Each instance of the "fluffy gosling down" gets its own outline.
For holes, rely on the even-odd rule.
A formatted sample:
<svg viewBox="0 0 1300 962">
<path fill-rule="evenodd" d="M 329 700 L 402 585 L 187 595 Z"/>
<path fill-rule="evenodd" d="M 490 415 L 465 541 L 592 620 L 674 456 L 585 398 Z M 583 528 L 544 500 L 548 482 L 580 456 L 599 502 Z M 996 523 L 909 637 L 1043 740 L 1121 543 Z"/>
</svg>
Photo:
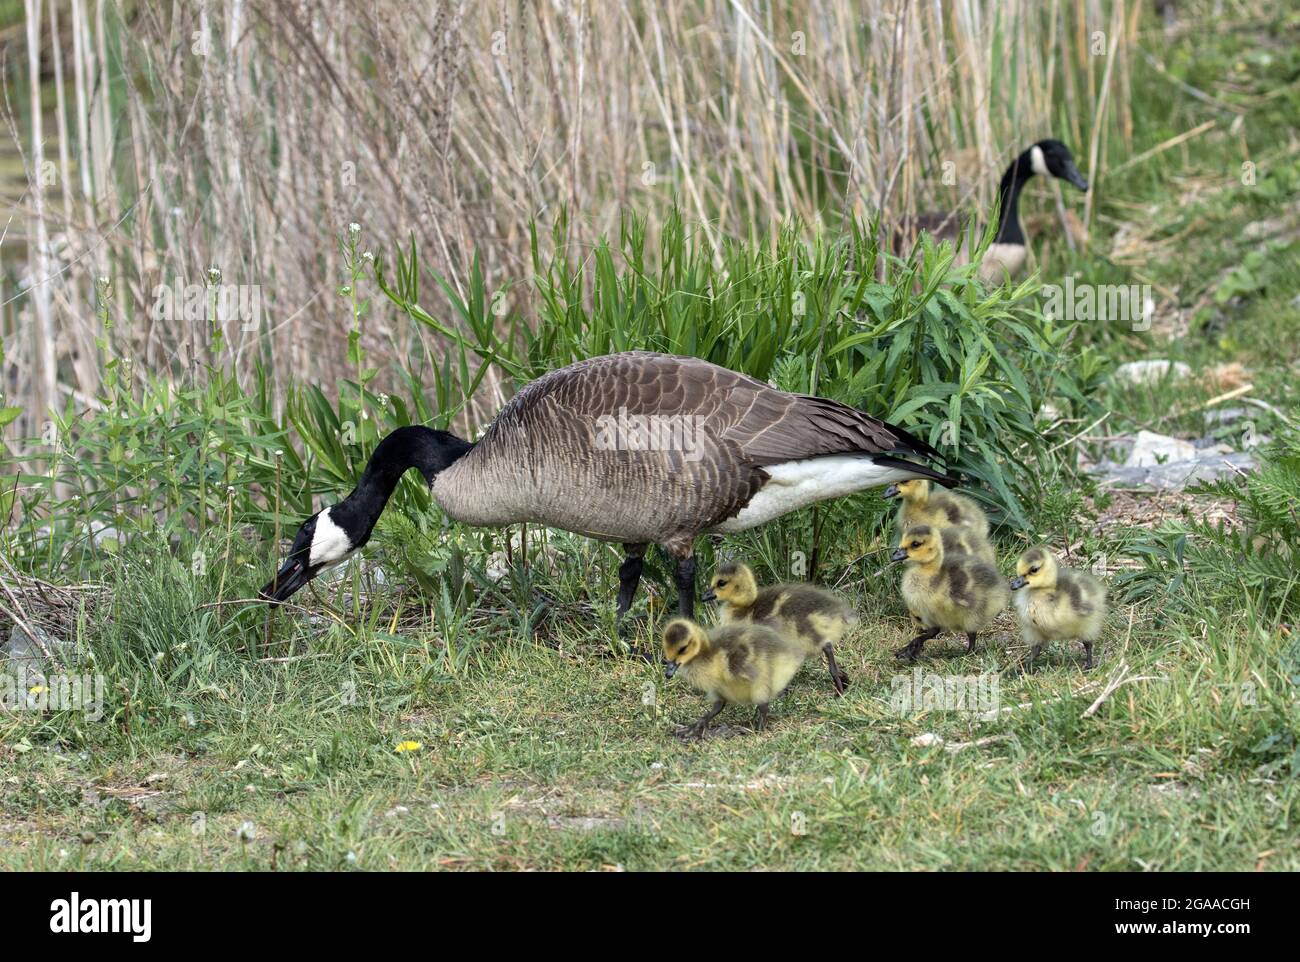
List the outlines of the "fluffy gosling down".
<svg viewBox="0 0 1300 962">
<path fill-rule="evenodd" d="M 769 625 L 789 640 L 797 642 L 808 657 L 825 657 L 832 683 L 837 695 L 843 695 L 848 685 L 848 677 L 838 665 L 834 653 L 834 646 L 858 620 L 857 614 L 849 604 L 831 592 L 806 583 L 788 583 L 759 588 L 753 570 L 743 563 L 729 562 L 718 567 L 703 600 L 720 602 L 723 623 L 752 622 Z"/>
<path fill-rule="evenodd" d="M 1010 581 L 1024 642 L 1031 646 L 1026 666 L 1031 667 L 1046 642 L 1052 640 L 1081 640 L 1085 653 L 1084 669 L 1093 668 L 1093 644 L 1100 635 L 1106 613 L 1106 591 L 1104 585 L 1090 574 L 1062 566 L 1047 548 L 1039 546 L 1025 551 L 1017 560 L 1016 577 Z"/>
<path fill-rule="evenodd" d="M 901 533 L 912 525 L 927 525 L 944 531 L 945 549 L 950 554 L 956 549 L 964 553 L 977 555 L 996 565 L 996 555 L 989 539 L 989 523 L 985 512 L 971 499 L 963 495 L 932 487 L 928 482 L 913 480 L 891 485 L 884 490 L 884 497 L 898 497 L 901 503 L 896 517 L 896 530 Z"/>
<path fill-rule="evenodd" d="M 679 618 L 672 621 L 664 628 L 663 641 L 666 679 L 679 673 L 692 685 L 711 699 L 710 709 L 699 718 L 677 729 L 676 734 L 684 738 L 702 738 L 711 722 L 727 704 L 756 705 L 755 729 L 761 731 L 766 727 L 769 703 L 783 691 L 806 659 L 804 649 L 766 625 L 738 622 L 718 626 L 706 633 L 696 622 Z"/>
<path fill-rule="evenodd" d="M 939 530 L 929 525 L 911 525 L 904 532 L 891 560 L 907 563 L 901 586 L 904 599 L 911 614 L 923 630 L 905 646 L 895 652 L 897 658 L 913 662 L 919 655 L 925 643 L 943 631 L 961 632 L 967 635 L 967 652 L 973 651 L 979 632 L 985 629 L 1008 603 L 1009 593 L 1007 584 L 994 565 L 974 554 L 946 554 Z"/>
</svg>

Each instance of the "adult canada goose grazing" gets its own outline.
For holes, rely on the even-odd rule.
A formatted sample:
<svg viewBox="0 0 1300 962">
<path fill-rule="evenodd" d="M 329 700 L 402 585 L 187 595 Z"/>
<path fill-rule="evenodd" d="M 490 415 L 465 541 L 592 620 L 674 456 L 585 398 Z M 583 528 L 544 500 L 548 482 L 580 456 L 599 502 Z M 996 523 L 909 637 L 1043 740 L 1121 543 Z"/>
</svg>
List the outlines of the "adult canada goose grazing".
<svg viewBox="0 0 1300 962">
<path fill-rule="evenodd" d="M 1061 141 L 1046 139 L 1033 144 L 1012 161 L 1001 178 L 999 186 L 999 220 L 992 243 L 985 252 L 977 274 L 986 285 L 1001 283 L 1007 275 L 1016 276 L 1026 261 L 1026 239 L 1020 222 L 1018 206 L 1021 194 L 1027 182 L 1036 174 L 1063 179 L 1086 193 L 1089 185 L 1078 169 L 1071 152 Z M 958 233 L 957 217 L 952 213 L 926 213 L 917 218 L 917 226 L 942 239 L 956 240 Z"/>
<path fill-rule="evenodd" d="M 702 532 L 739 532 L 818 501 L 917 477 L 956 483 L 921 461 L 939 456 L 930 446 L 902 430 L 844 404 L 823 398 L 791 394 L 700 359 L 633 351 L 588 359 L 549 373 L 524 387 L 505 405 L 479 441 L 470 443 L 445 432 L 418 426 L 399 428 L 380 441 L 354 490 L 344 500 L 309 517 L 299 529 L 282 568 L 260 591 L 269 602 L 283 602 L 326 567 L 342 562 L 366 543 L 403 472 L 416 467 L 428 482 L 434 498 L 451 519 L 478 526 L 537 523 L 624 545 L 626 557 L 619 570 L 618 617 L 631 607 L 648 544 L 660 543 L 675 560 L 680 614 L 692 617 L 695 597 L 694 541 Z"/>
</svg>

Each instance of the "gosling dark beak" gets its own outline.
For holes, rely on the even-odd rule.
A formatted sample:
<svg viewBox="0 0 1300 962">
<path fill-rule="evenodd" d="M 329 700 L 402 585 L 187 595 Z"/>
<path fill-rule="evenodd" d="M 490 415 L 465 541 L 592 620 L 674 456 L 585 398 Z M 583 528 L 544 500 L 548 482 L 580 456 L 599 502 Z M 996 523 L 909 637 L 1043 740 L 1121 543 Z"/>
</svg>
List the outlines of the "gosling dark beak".
<svg viewBox="0 0 1300 962">
<path fill-rule="evenodd" d="M 275 577 L 259 590 L 259 597 L 272 604 L 284 602 L 314 577 L 315 572 L 310 572 L 302 558 L 289 558 L 275 576 Z"/>
<path fill-rule="evenodd" d="M 678 662 L 672 661 L 665 662 L 664 671 L 665 679 L 671 679 L 675 674 L 680 666 Z"/>
<path fill-rule="evenodd" d="M 890 558 L 891 562 L 901 562 L 906 560 L 908 556 L 907 551 L 903 548 L 898 548 L 892 553 Z"/>
<path fill-rule="evenodd" d="M 715 602 L 717 597 L 715 592 L 711 587 L 701 595 L 701 600 L 705 602 Z"/>
<path fill-rule="evenodd" d="M 895 497 L 899 494 L 899 490 L 897 484 L 891 484 L 883 490 L 883 497 L 888 499 Z"/>
<path fill-rule="evenodd" d="M 1009 587 L 1013 590 L 1019 589 L 1025 586 L 1027 583 L 1026 579 L 1022 576 L 1017 576 L 1010 581 Z"/>
<path fill-rule="evenodd" d="M 1071 184 L 1082 191 L 1087 192 L 1089 188 L 1088 182 L 1082 175 L 1075 165 L 1070 164 L 1065 171 L 1065 179 Z"/>
</svg>

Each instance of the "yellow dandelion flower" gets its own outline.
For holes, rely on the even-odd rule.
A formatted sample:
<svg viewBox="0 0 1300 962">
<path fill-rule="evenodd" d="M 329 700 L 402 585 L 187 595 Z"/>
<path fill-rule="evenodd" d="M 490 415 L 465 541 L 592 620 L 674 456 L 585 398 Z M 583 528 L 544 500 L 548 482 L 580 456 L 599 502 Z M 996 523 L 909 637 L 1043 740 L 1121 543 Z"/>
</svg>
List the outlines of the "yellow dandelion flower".
<svg viewBox="0 0 1300 962">
<path fill-rule="evenodd" d="M 401 742 L 396 746 L 395 751 L 399 753 L 419 751 L 423 746 L 419 741 L 406 740 Z"/>
</svg>

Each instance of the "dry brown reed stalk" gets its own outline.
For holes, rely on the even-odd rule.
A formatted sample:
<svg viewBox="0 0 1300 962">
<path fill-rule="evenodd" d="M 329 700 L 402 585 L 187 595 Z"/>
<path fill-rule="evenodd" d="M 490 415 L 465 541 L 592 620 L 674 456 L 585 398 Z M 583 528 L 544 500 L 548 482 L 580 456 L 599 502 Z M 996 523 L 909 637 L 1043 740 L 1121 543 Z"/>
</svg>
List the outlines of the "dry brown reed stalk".
<svg viewBox="0 0 1300 962">
<path fill-rule="evenodd" d="M 427 263 L 460 287 L 477 250 L 492 292 L 531 274 L 529 221 L 536 219 L 544 244 L 564 207 L 571 213 L 563 243 L 585 250 L 634 210 L 654 233 L 675 203 L 702 225 L 709 242 L 770 240 L 790 218 L 833 229 L 852 217 L 906 225 L 918 211 L 951 210 L 964 220 L 989 210 L 1002 166 L 1028 141 L 1051 134 L 1063 138 L 1095 168 L 1108 130 L 1132 136 L 1121 93 L 1128 88 L 1138 5 L 1120 0 L 871 0 L 867 2 L 715 0 L 440 3 L 216 0 L 166 5 L 107 0 L 26 0 L 30 116 L 20 120 L 31 193 L 20 213 L 31 248 L 8 272 L 38 283 L 9 307 L 7 400 L 29 410 L 9 436 L 33 435 L 54 398 L 96 396 L 105 357 L 131 357 L 136 379 L 166 373 L 180 383 L 205 362 L 230 366 L 245 378 L 260 361 L 282 393 L 293 380 L 331 382 L 354 372 L 346 357 L 348 310 L 334 294 L 344 271 L 337 236 L 353 221 L 378 257 L 413 234 Z M 205 284 L 209 266 L 220 269 L 222 284 L 256 288 L 264 310 L 249 323 L 227 317 L 218 354 L 211 324 L 158 309 L 160 288 Z M 381 391 L 398 389 L 390 367 L 442 355 L 431 335 L 375 301 L 362 336 Z M 94 279 L 113 280 L 113 330 L 99 330 Z M 478 421 L 501 401 L 502 385 L 490 379 L 469 419 Z M 457 322 L 428 284 L 425 306 L 447 324 Z M 34 179 L 45 156 L 57 156 L 57 186 Z M 529 317 L 528 291 L 515 285 L 507 299 Z M 54 105 L 43 103 L 32 81 L 54 85 Z M 1089 52 L 1097 31 L 1107 34 L 1105 56 Z"/>
</svg>

